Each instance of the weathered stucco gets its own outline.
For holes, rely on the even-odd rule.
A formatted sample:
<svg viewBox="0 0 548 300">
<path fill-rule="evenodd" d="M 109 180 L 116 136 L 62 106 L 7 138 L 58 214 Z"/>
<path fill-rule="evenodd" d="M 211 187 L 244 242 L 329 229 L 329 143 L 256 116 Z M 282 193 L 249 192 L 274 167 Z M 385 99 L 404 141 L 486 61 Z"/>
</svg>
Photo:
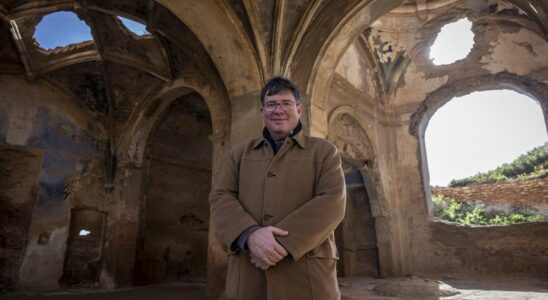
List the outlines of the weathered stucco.
<svg viewBox="0 0 548 300">
<path fill-rule="evenodd" d="M 65 185 L 72 177 L 81 175 L 94 158 L 96 146 L 95 141 L 89 133 L 73 121 L 78 118 L 69 111 L 58 108 L 56 104 L 67 99 L 63 94 L 56 93 L 47 87 L 39 86 L 29 89 L 18 81 L 3 76 L 4 83 L 12 88 L 0 90 L 3 104 L 1 109 L 9 118 L 3 131 L 6 132 L 5 140 L 7 144 L 17 145 L 43 151 L 43 158 L 39 165 L 38 189 L 34 203 L 30 211 L 32 220 L 28 232 L 28 241 L 25 254 L 20 267 L 20 273 L 15 280 L 20 288 L 40 289 L 57 287 L 63 268 L 71 204 L 66 197 Z M 48 236 L 47 240 L 40 242 L 40 236 Z"/>
<path fill-rule="evenodd" d="M 178 1 L 166 0 L 120 1 L 3 1 L 0 11 L 0 174 L 14 174 L 0 184 L 2 227 L 0 231 L 0 290 L 45 290 L 78 286 L 108 288 L 172 280 L 207 282 L 208 299 L 218 299 L 223 292 L 227 260 L 209 224 L 207 194 L 229 147 L 261 134 L 262 125 L 259 96 L 262 83 L 273 74 L 285 74 L 300 86 L 304 108 L 302 119 L 306 133 L 327 138 L 340 148 L 349 194 L 346 218 L 338 230 L 340 276 L 471 275 L 498 275 L 531 274 L 547 277 L 546 223 L 487 228 L 470 228 L 432 221 L 428 167 L 423 134 L 434 112 L 454 97 L 481 90 L 508 88 L 535 98 L 548 121 L 548 7 L 540 0 L 517 1 L 475 0 L 447 1 L 356 0 L 342 1 Z M 73 11 L 92 29 L 94 41 L 45 51 L 32 40 L 35 26 L 45 14 L 61 10 Z M 467 57 L 451 64 L 435 66 L 428 52 L 442 26 L 464 17 L 473 22 L 474 46 Z M 147 25 L 150 35 L 136 38 L 115 19 L 120 14 Z M 26 192 L 14 196 L 17 185 Z M 89 235 L 79 235 L 81 229 L 91 230 Z"/>
</svg>

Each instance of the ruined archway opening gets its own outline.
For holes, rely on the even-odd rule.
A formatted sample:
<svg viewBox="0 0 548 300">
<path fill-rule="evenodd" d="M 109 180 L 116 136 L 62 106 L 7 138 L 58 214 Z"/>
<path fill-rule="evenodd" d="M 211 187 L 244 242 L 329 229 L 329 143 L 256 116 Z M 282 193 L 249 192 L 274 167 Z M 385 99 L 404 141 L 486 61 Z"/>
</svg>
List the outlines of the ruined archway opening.
<svg viewBox="0 0 548 300">
<path fill-rule="evenodd" d="M 211 117 L 205 102 L 198 93 L 191 93 L 177 99 L 153 131 L 151 135 L 144 165 L 145 169 L 143 195 L 134 279 L 136 284 L 145 284 L 170 281 L 205 282 L 206 275 L 209 216 L 208 195 L 211 187 L 212 145 L 208 138 L 212 133 Z"/>
<path fill-rule="evenodd" d="M 335 231 L 336 242 L 339 258 L 337 269 L 338 276 L 343 277 L 359 276 L 376 277 L 380 276 L 379 250 L 377 240 L 376 217 L 373 213 L 372 205 L 378 204 L 378 198 L 372 199 L 371 195 L 377 195 L 372 190 L 376 188 L 365 182 L 372 182 L 371 178 L 364 178 L 373 167 L 374 159 L 373 145 L 362 126 L 351 114 L 343 112 L 335 116 L 329 123 L 329 131 L 328 140 L 335 144 L 341 153 L 342 163 L 346 185 L 346 210 L 344 219 Z"/>
<path fill-rule="evenodd" d="M 510 90 L 490 90 L 453 98 L 433 113 L 424 132 L 424 150 L 428 161 L 426 170 L 429 181 L 426 188 L 432 199 L 429 205 L 433 220 L 473 226 L 486 226 L 509 225 L 517 223 L 548 221 L 548 210 L 544 201 L 543 190 L 548 180 L 546 169 L 548 162 L 548 138 L 542 109 L 538 102 L 526 96 Z"/>
<path fill-rule="evenodd" d="M 435 65 L 444 65 L 453 63 L 466 58 L 473 47 L 474 43 L 474 34 L 471 29 L 473 24 L 467 18 L 463 18 L 455 22 L 447 24 L 442 27 L 440 32 L 437 36 L 430 50 L 430 57 Z"/>
<path fill-rule="evenodd" d="M 374 188 L 366 185 L 360 168 L 353 164 L 355 160 L 343 154 L 344 175 L 346 186 L 347 202 L 345 216 L 342 222 L 335 231 L 336 243 L 339 254 L 339 259 L 337 267 L 337 273 L 339 277 L 351 277 L 355 276 L 380 277 L 380 272 L 379 251 L 377 241 L 376 217 L 372 212 L 372 201 L 368 189 Z"/>
</svg>

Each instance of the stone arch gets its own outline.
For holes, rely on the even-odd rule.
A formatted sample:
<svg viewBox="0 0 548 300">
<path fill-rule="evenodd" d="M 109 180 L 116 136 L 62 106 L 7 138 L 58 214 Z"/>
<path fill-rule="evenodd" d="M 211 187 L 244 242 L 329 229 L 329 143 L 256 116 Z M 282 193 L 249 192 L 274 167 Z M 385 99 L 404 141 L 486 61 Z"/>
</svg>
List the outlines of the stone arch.
<svg viewBox="0 0 548 300">
<path fill-rule="evenodd" d="M 539 82 L 527 77 L 515 75 L 506 72 L 502 72 L 494 75 L 487 75 L 468 78 L 458 81 L 449 83 L 429 94 L 412 116 L 410 120 L 409 131 L 410 134 L 416 136 L 419 141 L 419 146 L 418 153 L 421 178 L 426 205 L 425 209 L 432 220 L 432 203 L 429 182 L 430 182 L 424 135 L 429 122 L 436 111 L 455 97 L 463 96 L 478 91 L 494 90 L 504 88 L 509 89 L 528 96 L 539 102 L 543 112 L 546 126 L 548 126 L 548 87 L 545 83 Z"/>
<path fill-rule="evenodd" d="M 213 146 L 209 138 L 212 133 L 211 115 L 203 98 L 195 92 L 186 93 L 182 90 L 179 97 L 165 110 L 150 134 L 142 168 L 143 172 L 141 195 L 141 205 L 139 217 L 139 229 L 133 282 L 138 285 L 173 280 L 205 280 L 207 273 L 207 258 L 209 219 L 209 208 L 208 197 L 211 187 Z"/>
<path fill-rule="evenodd" d="M 292 66 L 290 76 L 298 82 L 306 92 L 305 104 L 308 108 L 304 119 L 310 129 L 310 134 L 314 136 L 325 137 L 327 133 L 327 100 L 330 83 L 336 67 L 346 50 L 357 37 L 374 21 L 403 2 L 399 0 L 381 1 L 372 1 L 358 5 L 343 18 L 329 33 L 327 38 L 319 43 L 310 43 L 304 46 L 294 60 L 296 64 Z M 322 30 L 320 23 L 309 31 L 311 36 Z M 314 60 L 308 59 L 312 55 Z"/>
<path fill-rule="evenodd" d="M 354 115 L 354 110 L 351 106 L 339 106 L 331 112 L 328 118 L 328 126 L 330 134 L 328 134 L 327 139 L 331 140 L 341 151 L 345 152 L 350 156 L 356 159 L 367 160 L 373 160 L 376 152 L 374 149 L 375 147 L 371 141 L 366 131 Z M 335 137 L 330 132 L 336 131 L 343 134 Z M 347 147 L 348 151 L 343 148 Z"/>
<path fill-rule="evenodd" d="M 260 68 L 254 54 L 251 42 L 247 39 L 243 29 L 236 20 L 236 16 L 232 15 L 230 9 L 225 9 L 214 0 L 210 0 L 195 2 L 187 2 L 159 0 L 157 2 L 167 8 L 181 20 L 198 38 L 217 67 L 221 77 L 231 98 L 246 94 L 260 89 L 263 81 L 261 77 Z M 216 16 L 207 18 L 201 18 L 196 16 Z"/>
<path fill-rule="evenodd" d="M 120 157 L 138 166 L 142 165 L 147 141 L 151 132 L 164 113 L 177 98 L 185 94 L 196 92 L 204 99 L 209 110 L 211 117 L 213 132 L 211 139 L 222 146 L 228 141 L 230 128 L 230 121 L 231 117 L 230 113 L 228 96 L 225 95 L 220 88 L 212 85 L 205 79 L 195 74 L 187 74 L 187 76 L 175 80 L 172 85 L 165 87 L 158 91 L 143 103 L 130 118 L 128 131 L 121 141 L 119 153 Z M 216 161 L 214 156 L 214 166 Z"/>
<path fill-rule="evenodd" d="M 382 191 L 374 186 L 379 186 L 380 176 L 375 160 L 377 149 L 376 145 L 369 138 L 370 134 L 360 123 L 355 115 L 355 110 L 349 106 L 341 106 L 331 111 L 329 118 L 329 123 L 330 133 L 327 138 L 329 140 L 333 142 L 337 145 L 332 137 L 333 133 L 330 129 L 335 128 L 335 124 L 339 118 L 347 116 L 346 118 L 351 121 L 353 120 L 352 124 L 354 133 L 355 134 L 364 138 L 365 144 L 369 144 L 366 151 L 360 151 L 366 153 L 368 153 L 362 157 L 353 157 L 347 154 L 343 156 L 343 160 L 347 165 L 351 165 L 360 169 L 361 175 L 368 190 L 369 195 L 373 201 L 372 206 L 374 217 L 389 217 L 390 213 L 388 206 L 388 203 L 384 198 Z"/>
<path fill-rule="evenodd" d="M 105 253 L 106 259 L 109 263 L 105 265 L 105 271 L 113 278 L 103 278 L 102 285 L 107 286 L 114 286 L 129 285 L 133 283 L 135 252 L 140 220 L 144 173 L 143 166 L 145 159 L 146 148 L 154 128 L 179 97 L 192 93 L 196 93 L 203 99 L 209 111 L 211 118 L 212 134 L 208 137 L 213 144 L 211 173 L 216 175 L 224 151 L 229 147 L 230 117 L 228 98 L 221 87 L 195 73 L 186 73 L 169 85 L 153 91 L 135 110 L 129 118 L 126 134 L 118 141 L 117 154 L 118 158 L 112 205 L 107 227 L 111 229 L 107 238 Z M 207 239 L 211 242 L 214 234 L 210 231 Z M 210 252 L 208 249 L 208 261 L 210 258 Z M 208 277 L 210 273 L 208 263 Z"/>
<path fill-rule="evenodd" d="M 349 106 L 340 106 L 331 112 L 329 118 L 329 132 L 327 139 L 334 143 L 340 150 L 345 171 L 345 180 L 347 184 L 347 213 L 343 222 L 337 229 L 337 243 L 341 253 L 341 259 L 339 265 L 339 274 L 343 276 L 384 276 L 392 274 L 393 257 L 392 252 L 392 242 L 388 239 L 380 239 L 376 237 L 385 237 L 390 230 L 390 210 L 381 188 L 379 171 L 375 162 L 375 147 L 369 138 L 368 134 L 355 116 L 354 109 Z M 356 232 L 355 228 L 362 228 Z"/>
</svg>

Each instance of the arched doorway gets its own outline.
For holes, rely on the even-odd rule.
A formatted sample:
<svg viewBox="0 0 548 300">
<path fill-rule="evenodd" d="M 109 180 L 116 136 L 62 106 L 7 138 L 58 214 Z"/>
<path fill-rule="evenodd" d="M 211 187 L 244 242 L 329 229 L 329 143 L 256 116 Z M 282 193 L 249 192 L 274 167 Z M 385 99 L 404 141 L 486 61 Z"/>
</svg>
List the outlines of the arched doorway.
<svg viewBox="0 0 548 300">
<path fill-rule="evenodd" d="M 378 277 L 380 274 L 375 219 L 372 214 L 371 203 L 362 175 L 359 169 L 354 166 L 345 168 L 344 174 L 346 183 L 347 200 L 345 217 L 343 221 L 336 230 L 336 241 L 340 259 L 337 267 L 338 275 L 343 277 L 352 276 L 361 276 Z M 347 161 L 342 163 L 346 165 Z"/>
<path fill-rule="evenodd" d="M 198 93 L 190 93 L 175 100 L 150 135 L 144 166 L 144 174 L 143 195 L 135 271 L 135 284 L 143 284 L 170 281 L 194 281 L 205 282 L 207 271 L 207 259 L 209 216 L 208 196 L 211 186 L 213 145 L 208 138 L 212 133 L 211 117 L 205 102 Z"/>
<path fill-rule="evenodd" d="M 370 194 L 367 189 L 374 187 L 365 185 L 363 168 L 370 168 L 373 162 L 374 156 L 372 144 L 365 131 L 359 123 L 350 113 L 342 111 L 334 116 L 329 123 L 329 132 L 328 139 L 336 145 L 341 153 L 347 192 L 346 211 L 344 220 L 336 230 L 336 243 L 340 258 L 337 268 L 338 276 L 365 276 L 378 277 L 380 273 L 375 218 L 372 212 Z"/>
</svg>

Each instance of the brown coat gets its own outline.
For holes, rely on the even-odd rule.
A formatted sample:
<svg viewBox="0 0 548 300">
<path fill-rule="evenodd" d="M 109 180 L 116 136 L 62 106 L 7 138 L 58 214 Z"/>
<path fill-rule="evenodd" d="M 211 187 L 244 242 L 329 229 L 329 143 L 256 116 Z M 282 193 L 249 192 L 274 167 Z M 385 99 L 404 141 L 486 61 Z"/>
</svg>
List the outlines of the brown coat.
<svg viewBox="0 0 548 300">
<path fill-rule="evenodd" d="M 255 139 L 234 148 L 229 154 L 210 195 L 211 213 L 212 222 L 219 237 L 228 254 L 228 265 L 226 294 L 230 299 L 249 300 L 292 300 L 328 300 L 341 299 L 336 278 L 336 262 L 338 258 L 333 231 L 344 217 L 345 201 L 345 184 L 339 155 L 335 146 L 322 139 L 305 136 L 300 132 L 295 137 L 286 139 L 276 156 L 266 138 Z M 230 247 L 244 229 L 256 224 L 263 226 L 274 226 L 287 230 L 290 235 L 276 238 L 290 254 L 275 266 L 263 271 L 255 267 L 250 261 L 249 254 Z"/>
</svg>

